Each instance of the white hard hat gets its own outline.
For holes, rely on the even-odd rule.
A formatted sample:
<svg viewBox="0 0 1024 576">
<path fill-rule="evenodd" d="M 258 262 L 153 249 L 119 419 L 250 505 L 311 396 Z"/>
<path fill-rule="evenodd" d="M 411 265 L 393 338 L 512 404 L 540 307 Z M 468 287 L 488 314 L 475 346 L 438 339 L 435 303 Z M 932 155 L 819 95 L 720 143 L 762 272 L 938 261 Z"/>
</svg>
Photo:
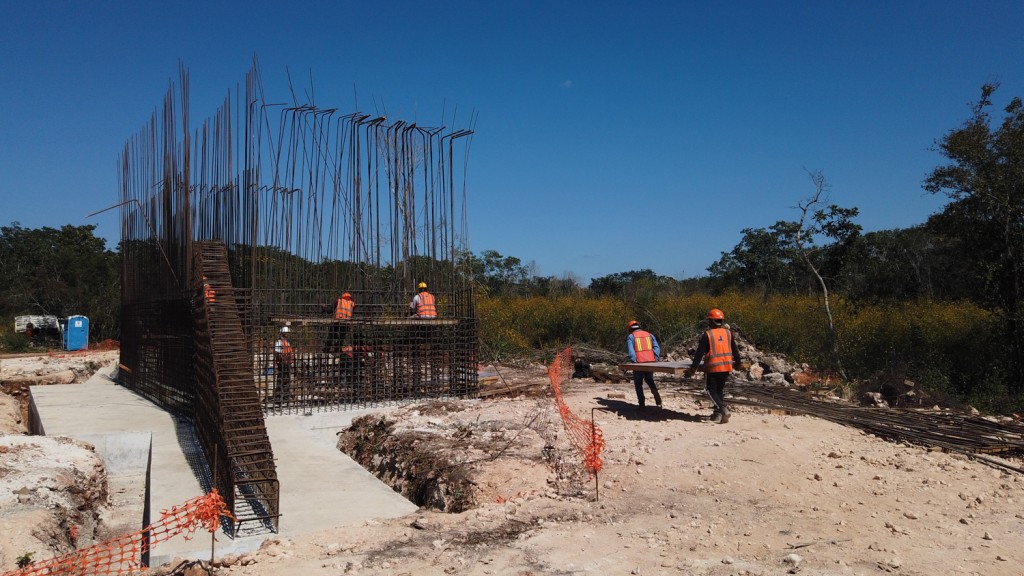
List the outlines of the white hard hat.
<svg viewBox="0 0 1024 576">
<path fill-rule="evenodd" d="M 281 332 L 283 333 L 287 333 L 290 332 L 290 328 L 287 326 L 285 326 L 281 328 Z"/>
</svg>

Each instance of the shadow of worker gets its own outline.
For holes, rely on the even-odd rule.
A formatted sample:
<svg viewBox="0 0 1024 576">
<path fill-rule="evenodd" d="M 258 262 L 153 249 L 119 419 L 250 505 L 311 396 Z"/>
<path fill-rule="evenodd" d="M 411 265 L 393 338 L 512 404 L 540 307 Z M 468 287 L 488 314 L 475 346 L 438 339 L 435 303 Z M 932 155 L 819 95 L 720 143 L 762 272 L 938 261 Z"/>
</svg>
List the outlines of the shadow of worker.
<svg viewBox="0 0 1024 576">
<path fill-rule="evenodd" d="M 600 406 L 602 410 L 615 413 L 627 420 L 658 421 L 665 421 L 674 420 L 690 422 L 699 422 L 703 420 L 700 416 L 677 411 L 669 408 L 649 406 L 642 410 L 635 404 L 621 400 L 597 397 L 596 401 Z"/>
</svg>

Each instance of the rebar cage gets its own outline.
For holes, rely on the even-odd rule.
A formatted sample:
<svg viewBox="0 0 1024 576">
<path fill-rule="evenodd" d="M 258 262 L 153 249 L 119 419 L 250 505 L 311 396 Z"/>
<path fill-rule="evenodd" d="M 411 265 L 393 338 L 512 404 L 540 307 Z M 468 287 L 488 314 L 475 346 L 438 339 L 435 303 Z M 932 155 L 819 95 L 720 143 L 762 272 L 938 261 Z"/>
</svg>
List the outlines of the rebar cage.
<svg viewBox="0 0 1024 576">
<path fill-rule="evenodd" d="M 256 519 L 276 527 L 278 490 L 272 455 L 262 418 L 268 412 L 307 412 L 396 403 L 425 398 L 476 396 L 478 337 L 467 246 L 466 173 L 472 130 L 424 126 L 359 112 L 343 115 L 312 103 L 275 104 L 267 100 L 256 60 L 243 86 L 229 93 L 214 115 L 195 127 L 189 122 L 189 73 L 183 68 L 141 133 L 129 139 L 119 157 L 122 271 L 121 384 L 194 421 L 215 485 L 238 514 L 235 498 L 250 500 L 241 521 Z M 410 304 L 421 282 L 435 303 L 436 318 L 418 316 Z M 346 292 L 354 306 L 339 305 Z"/>
</svg>

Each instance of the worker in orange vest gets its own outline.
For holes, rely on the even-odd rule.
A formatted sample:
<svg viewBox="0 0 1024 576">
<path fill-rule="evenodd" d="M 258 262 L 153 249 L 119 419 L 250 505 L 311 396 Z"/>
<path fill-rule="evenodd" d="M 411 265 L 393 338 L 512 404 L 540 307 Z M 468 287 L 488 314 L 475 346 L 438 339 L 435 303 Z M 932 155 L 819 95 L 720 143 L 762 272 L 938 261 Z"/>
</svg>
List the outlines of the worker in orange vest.
<svg viewBox="0 0 1024 576">
<path fill-rule="evenodd" d="M 355 304 L 350 293 L 345 292 L 341 297 L 337 299 L 334 314 L 334 319 L 339 320 L 347 320 L 352 318 L 354 306 Z"/>
<path fill-rule="evenodd" d="M 350 293 L 345 291 L 336 301 L 333 318 L 336 322 L 331 326 L 329 337 L 324 343 L 323 351 L 326 353 L 332 353 L 337 352 L 345 347 L 351 328 L 348 321 L 352 319 L 355 303 Z"/>
<path fill-rule="evenodd" d="M 419 318 L 430 319 L 437 317 L 437 313 L 435 297 L 427 291 L 427 284 L 421 281 L 418 285 L 418 293 L 413 299 L 410 305 L 414 312 L 414 316 Z"/>
<path fill-rule="evenodd" d="M 654 335 L 642 329 L 637 321 L 631 320 L 628 324 L 629 333 L 626 343 L 631 363 L 657 362 L 660 358 L 660 346 Z M 633 379 L 638 401 L 639 410 L 646 410 L 643 384 L 646 382 L 652 393 L 656 404 L 660 409 L 662 405 L 662 400 L 654 380 L 653 372 L 647 371 L 633 370 Z"/>
<path fill-rule="evenodd" d="M 281 327 L 279 339 L 275 342 L 274 350 L 275 389 L 273 395 L 283 399 L 289 397 L 290 393 L 291 376 L 294 357 L 294 350 L 288 339 L 290 328 L 287 326 Z"/>
<path fill-rule="evenodd" d="M 703 370 L 705 374 L 705 389 L 715 406 L 709 421 L 723 424 L 729 422 L 730 412 L 724 401 L 724 386 L 731 372 L 740 368 L 741 361 L 732 330 L 724 322 L 724 313 L 719 309 L 710 309 L 707 318 L 708 328 L 701 337 L 691 362 L 691 366 L 683 373 L 687 378 L 692 377 L 696 370 Z"/>
<path fill-rule="evenodd" d="M 208 303 L 215 303 L 216 301 L 215 297 L 216 293 L 210 284 L 207 277 L 205 275 L 202 277 L 203 283 L 203 293 L 204 297 Z"/>
</svg>

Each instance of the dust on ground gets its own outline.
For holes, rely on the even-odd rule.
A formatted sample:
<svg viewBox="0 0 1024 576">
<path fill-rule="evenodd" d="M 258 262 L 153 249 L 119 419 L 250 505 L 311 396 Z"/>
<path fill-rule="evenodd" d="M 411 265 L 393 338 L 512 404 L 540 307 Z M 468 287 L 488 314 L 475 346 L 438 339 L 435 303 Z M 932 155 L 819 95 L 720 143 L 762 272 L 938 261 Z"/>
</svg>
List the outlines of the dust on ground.
<svg viewBox="0 0 1024 576">
<path fill-rule="evenodd" d="M 637 412 L 632 384 L 571 380 L 562 387 L 566 403 L 581 419 L 593 416 L 606 441 L 603 466 L 595 479 L 582 473 L 578 454 L 570 447 L 541 364 L 500 370 L 510 391 L 489 398 L 418 404 L 376 415 L 394 437 L 415 434 L 419 445 L 465 475 L 467 494 L 447 493 L 468 503 L 463 511 L 448 513 L 425 507 L 407 517 L 331 529 L 294 539 L 271 537 L 256 552 L 219 558 L 213 573 L 256 576 L 317 575 L 511 574 L 516 575 L 639 574 L 755 575 L 784 574 L 1019 574 L 1024 561 L 1024 483 L 1019 475 L 990 467 L 963 456 L 884 440 L 815 417 L 774 414 L 738 406 L 725 426 L 708 422 L 709 403 L 681 382 L 659 377 L 665 408 Z"/>
<path fill-rule="evenodd" d="M 710 403 L 679 382 L 662 382 L 663 408 L 637 412 L 632 384 L 603 384 L 573 379 L 562 388 L 566 402 L 579 417 L 590 419 L 591 411 L 607 442 L 603 467 L 595 479 L 582 474 L 579 457 L 569 444 L 550 393 L 417 405 L 369 418 L 370 423 L 386 421 L 391 439 L 409 433 L 431 455 L 447 450 L 472 480 L 472 507 L 454 514 L 424 508 L 410 517 L 330 530 L 297 539 L 271 538 L 259 551 L 227 559 L 217 573 L 245 575 L 326 574 L 518 574 L 700 574 L 704 575 L 833 574 L 1019 574 L 1024 561 L 1024 484 L 1019 477 L 961 456 L 883 440 L 815 417 L 779 415 L 738 406 L 725 426 L 709 422 Z M 523 375 L 543 379 L 545 370 L 539 364 Z"/>
</svg>

